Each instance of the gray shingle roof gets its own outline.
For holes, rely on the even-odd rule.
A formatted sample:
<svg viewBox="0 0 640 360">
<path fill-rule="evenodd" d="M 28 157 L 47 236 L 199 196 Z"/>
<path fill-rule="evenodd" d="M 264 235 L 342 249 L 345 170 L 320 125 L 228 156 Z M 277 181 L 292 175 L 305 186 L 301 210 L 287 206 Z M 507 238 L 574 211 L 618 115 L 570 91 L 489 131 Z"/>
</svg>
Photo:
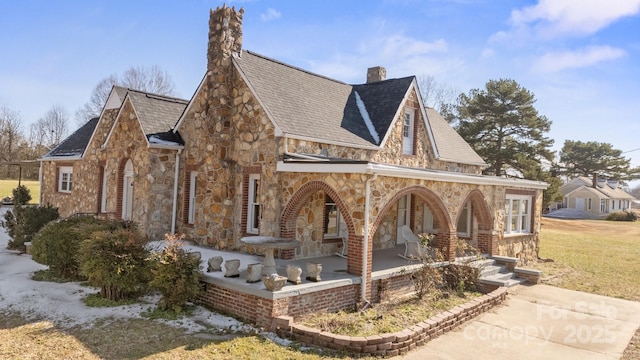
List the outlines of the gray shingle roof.
<svg viewBox="0 0 640 360">
<path fill-rule="evenodd" d="M 189 102 L 187 100 L 148 93 L 130 89 L 128 89 L 128 96 L 135 110 L 145 135 L 149 135 L 153 134 L 162 133 L 169 131 L 180 117 Z"/>
<path fill-rule="evenodd" d="M 413 78 L 394 79 L 376 83 L 353 86 L 306 71 L 248 51 L 243 51 L 240 57 L 233 58 L 240 71 L 265 107 L 274 122 L 285 134 L 362 147 L 377 146 L 386 133 L 391 122 L 409 87 Z M 361 113 L 356 104 L 355 91 L 358 92 L 369 114 L 380 140 L 376 142 L 370 132 Z"/>
<path fill-rule="evenodd" d="M 432 131 L 438 153 L 440 159 L 445 161 L 485 166 L 485 162 L 472 148 L 446 121 L 437 111 L 431 108 L 426 108 L 427 120 Z"/>
<path fill-rule="evenodd" d="M 98 122 L 99 118 L 96 117 L 91 119 L 46 154 L 42 157 L 45 159 L 47 158 L 66 157 L 81 157 L 86 149 L 87 146 Z"/>
</svg>

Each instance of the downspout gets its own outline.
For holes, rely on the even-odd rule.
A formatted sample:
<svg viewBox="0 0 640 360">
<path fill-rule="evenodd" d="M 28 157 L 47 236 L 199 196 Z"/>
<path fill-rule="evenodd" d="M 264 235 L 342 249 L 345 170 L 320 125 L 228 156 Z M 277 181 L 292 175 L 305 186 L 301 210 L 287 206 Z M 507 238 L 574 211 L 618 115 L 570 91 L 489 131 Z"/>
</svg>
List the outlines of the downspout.
<svg viewBox="0 0 640 360">
<path fill-rule="evenodd" d="M 171 233 L 171 234 L 175 234 L 176 223 L 177 219 L 177 199 L 178 191 L 179 169 L 179 156 L 181 153 L 182 149 L 178 149 L 176 153 L 175 167 L 174 182 L 173 199 L 172 208 Z"/>
<path fill-rule="evenodd" d="M 370 304 L 370 301 L 366 298 L 367 284 L 367 264 L 369 248 L 368 249 L 369 229 L 370 199 L 370 192 L 371 182 L 376 180 L 378 175 L 377 173 L 374 173 L 372 177 L 366 180 L 365 185 L 365 206 L 364 229 L 363 254 L 362 259 L 362 266 L 361 293 L 361 297 L 364 303 L 364 305 L 361 311 L 365 310 Z"/>
<path fill-rule="evenodd" d="M 39 185 L 40 189 L 39 200 L 39 205 L 42 206 L 43 194 L 42 187 L 43 169 L 43 162 L 41 159 L 39 169 Z"/>
</svg>

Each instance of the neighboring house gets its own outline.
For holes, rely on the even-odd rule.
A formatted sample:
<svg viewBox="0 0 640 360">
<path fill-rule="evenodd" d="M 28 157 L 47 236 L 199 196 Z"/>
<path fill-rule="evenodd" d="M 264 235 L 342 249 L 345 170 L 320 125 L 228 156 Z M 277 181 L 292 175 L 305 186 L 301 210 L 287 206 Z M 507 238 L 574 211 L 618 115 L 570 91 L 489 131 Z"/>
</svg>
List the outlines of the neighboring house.
<svg viewBox="0 0 640 360">
<path fill-rule="evenodd" d="M 562 207 L 575 209 L 584 211 L 594 216 L 598 217 L 605 216 L 612 212 L 629 210 L 635 198 L 620 188 L 617 181 L 594 177 L 593 179 L 582 176 L 574 179 L 563 185 L 559 190 L 564 196 Z"/>
<path fill-rule="evenodd" d="M 243 10 L 224 7 L 211 12 L 207 72 L 189 102 L 115 87 L 86 145 L 69 157 L 56 155 L 55 150 L 42 159 L 42 201 L 60 207 L 62 216 L 85 212 L 107 214 L 139 222 L 150 237 L 158 240 L 166 232 L 177 231 L 199 244 L 225 250 L 260 251 L 239 241 L 243 236 L 258 235 L 300 239 L 302 247 L 278 252 L 280 258 L 307 258 L 334 254 L 347 240 L 347 273 L 362 276 L 367 296 L 371 293 L 372 251 L 398 246 L 405 240 L 397 233 L 406 224 L 416 233 L 434 233 L 447 258 L 454 259 L 456 238 L 464 238 L 488 254 L 518 257 L 527 261 L 538 257 L 542 193 L 547 184 L 540 182 L 480 175 L 486 164 L 437 112 L 424 106 L 415 76 L 386 80 L 384 67 L 369 68 L 366 84 L 350 85 L 241 49 Z"/>
</svg>

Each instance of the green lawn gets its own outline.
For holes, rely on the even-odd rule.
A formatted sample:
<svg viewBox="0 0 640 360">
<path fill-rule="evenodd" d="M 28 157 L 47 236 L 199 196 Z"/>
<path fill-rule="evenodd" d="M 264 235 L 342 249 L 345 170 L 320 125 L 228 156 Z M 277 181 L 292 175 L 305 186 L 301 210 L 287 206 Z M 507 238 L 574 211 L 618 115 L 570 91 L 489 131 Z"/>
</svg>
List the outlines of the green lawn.
<svg viewBox="0 0 640 360">
<path fill-rule="evenodd" d="M 8 180 L 3 178 L 0 182 L 0 199 L 1 199 L 7 196 L 12 196 L 13 189 L 17 188 L 18 184 L 18 179 L 12 179 Z M 29 188 L 32 198 L 30 203 L 35 204 L 39 203 L 40 193 L 39 181 L 22 180 L 21 183 Z"/>
<path fill-rule="evenodd" d="M 563 220 L 543 218 L 542 224 L 540 257 L 554 259 L 554 261 L 538 265 L 544 272 L 543 278 L 551 276 L 550 283 L 565 288 L 632 300 L 640 302 L 640 232 L 640 221 L 632 222 L 618 222 L 598 220 Z"/>
</svg>

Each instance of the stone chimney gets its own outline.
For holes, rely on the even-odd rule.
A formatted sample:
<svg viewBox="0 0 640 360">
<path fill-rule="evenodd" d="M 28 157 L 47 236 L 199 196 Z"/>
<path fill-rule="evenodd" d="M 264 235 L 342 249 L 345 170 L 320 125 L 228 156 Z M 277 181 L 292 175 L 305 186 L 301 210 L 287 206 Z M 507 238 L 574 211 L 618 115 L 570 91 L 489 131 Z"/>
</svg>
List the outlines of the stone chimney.
<svg viewBox="0 0 640 360">
<path fill-rule="evenodd" d="M 367 84 L 381 81 L 386 80 L 386 71 L 385 67 L 378 66 L 374 67 L 368 68 L 367 73 L 367 80 L 366 82 Z"/>
<path fill-rule="evenodd" d="M 243 7 L 237 12 L 234 7 L 228 8 L 226 4 L 222 6 L 210 11 L 209 29 L 208 50 L 207 56 L 208 62 L 208 70 L 216 72 L 216 67 L 219 72 L 220 67 L 231 66 L 231 54 L 240 52 L 242 47 L 242 20 L 244 11 Z"/>
</svg>

